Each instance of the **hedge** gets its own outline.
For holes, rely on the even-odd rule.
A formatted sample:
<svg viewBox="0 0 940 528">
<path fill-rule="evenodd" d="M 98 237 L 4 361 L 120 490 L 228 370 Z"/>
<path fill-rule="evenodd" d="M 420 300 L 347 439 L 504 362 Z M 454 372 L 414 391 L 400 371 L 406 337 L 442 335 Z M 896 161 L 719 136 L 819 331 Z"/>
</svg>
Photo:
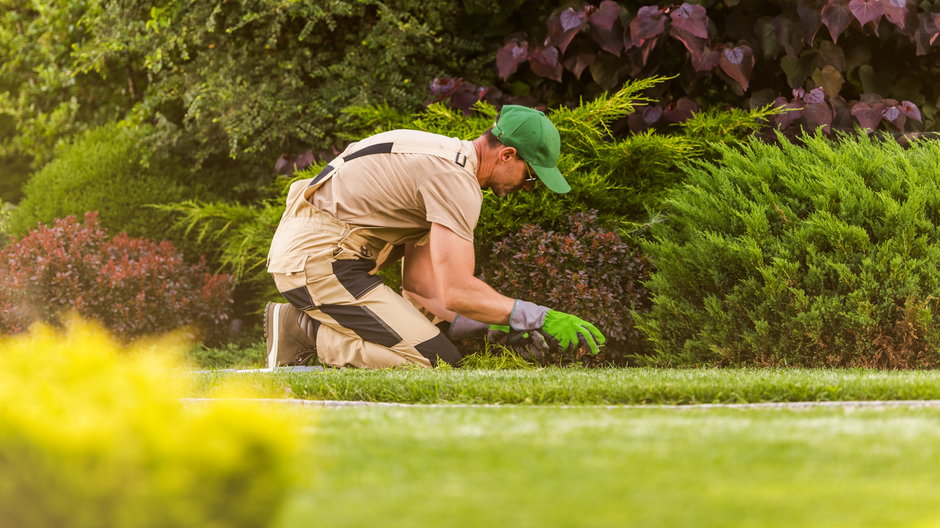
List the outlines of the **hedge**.
<svg viewBox="0 0 940 528">
<path fill-rule="evenodd" d="M 651 312 L 638 315 L 639 325 L 653 343 L 654 353 L 643 360 L 656 365 L 727 365 L 828 367 L 849 366 L 900 368 L 935 367 L 940 360 L 940 142 L 917 141 L 906 149 L 893 140 L 858 135 L 828 141 L 820 133 L 802 138 L 803 146 L 782 142 L 782 147 L 751 139 L 741 150 L 720 146 L 721 160 L 687 165 L 687 183 L 665 200 L 665 221 L 652 227 L 652 239 L 644 246 L 655 268 L 648 285 L 653 295 Z"/>
<path fill-rule="evenodd" d="M 151 151 L 144 141 L 145 136 L 153 131 L 148 127 L 138 127 L 128 124 L 111 124 L 87 132 L 73 143 L 62 148 L 56 158 L 30 177 L 24 189 L 24 197 L 12 214 L 8 226 L 8 234 L 20 236 L 41 224 L 48 225 L 56 219 L 71 215 L 82 216 L 87 212 L 98 211 L 101 225 L 112 234 L 123 232 L 131 236 L 162 240 L 169 238 L 195 254 L 201 249 L 184 238 L 169 232 L 170 215 L 149 205 L 178 202 L 192 196 L 195 186 L 188 189 L 179 182 L 180 171 L 170 159 Z"/>
</svg>

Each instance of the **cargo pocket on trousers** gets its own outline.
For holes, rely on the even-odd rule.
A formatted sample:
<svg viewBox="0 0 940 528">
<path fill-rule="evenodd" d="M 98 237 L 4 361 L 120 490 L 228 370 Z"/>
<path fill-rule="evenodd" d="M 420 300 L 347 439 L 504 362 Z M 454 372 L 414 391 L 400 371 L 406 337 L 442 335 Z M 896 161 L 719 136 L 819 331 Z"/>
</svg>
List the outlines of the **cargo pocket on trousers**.
<svg viewBox="0 0 940 528">
<path fill-rule="evenodd" d="M 375 268 L 375 261 L 363 259 L 356 259 L 354 260 L 337 260 L 332 262 L 332 270 L 337 279 L 342 285 L 355 299 L 359 299 L 382 283 L 382 279 L 375 275 L 368 273 Z"/>
<path fill-rule="evenodd" d="M 315 309 L 315 303 L 307 287 L 305 268 L 307 255 L 286 255 L 269 260 L 267 269 L 272 275 L 278 290 L 289 303 L 303 311 Z"/>
</svg>

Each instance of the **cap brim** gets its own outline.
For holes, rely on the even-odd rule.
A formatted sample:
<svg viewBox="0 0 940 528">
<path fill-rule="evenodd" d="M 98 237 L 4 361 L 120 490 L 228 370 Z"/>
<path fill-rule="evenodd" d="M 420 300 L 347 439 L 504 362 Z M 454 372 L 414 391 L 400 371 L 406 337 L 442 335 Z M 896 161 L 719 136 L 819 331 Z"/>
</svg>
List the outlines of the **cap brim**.
<svg viewBox="0 0 940 528">
<path fill-rule="evenodd" d="M 572 189 L 557 167 L 542 167 L 530 164 L 532 168 L 541 181 L 552 191 L 556 193 L 563 194 L 568 192 Z"/>
</svg>

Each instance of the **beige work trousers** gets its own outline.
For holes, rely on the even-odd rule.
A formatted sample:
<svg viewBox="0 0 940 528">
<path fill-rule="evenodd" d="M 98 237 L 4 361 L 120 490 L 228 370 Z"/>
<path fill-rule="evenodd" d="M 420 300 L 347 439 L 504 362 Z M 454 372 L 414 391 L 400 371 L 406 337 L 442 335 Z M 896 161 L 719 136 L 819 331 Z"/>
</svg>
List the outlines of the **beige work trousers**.
<svg viewBox="0 0 940 528">
<path fill-rule="evenodd" d="M 316 338 L 317 355 L 323 365 L 340 367 L 383 368 L 411 363 L 427 367 L 434 366 L 439 359 L 454 365 L 461 357 L 455 346 L 427 316 L 410 301 L 384 284 L 375 273 L 392 248 L 371 236 L 367 229 L 355 228 L 316 208 L 292 190 L 288 199 L 288 206 L 272 245 L 268 267 L 278 289 L 289 302 L 321 323 Z M 285 244 L 292 246 L 291 251 L 281 252 Z"/>
</svg>

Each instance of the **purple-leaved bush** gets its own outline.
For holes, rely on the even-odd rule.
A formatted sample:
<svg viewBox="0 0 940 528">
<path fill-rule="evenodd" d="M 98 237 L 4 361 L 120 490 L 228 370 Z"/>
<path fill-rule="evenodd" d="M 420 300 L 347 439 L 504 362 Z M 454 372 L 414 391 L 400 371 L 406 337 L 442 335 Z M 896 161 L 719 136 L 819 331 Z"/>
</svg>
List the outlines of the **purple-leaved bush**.
<svg viewBox="0 0 940 528">
<path fill-rule="evenodd" d="M 679 75 L 651 95 L 660 102 L 637 112 L 628 123 L 633 132 L 684 121 L 701 107 L 725 106 L 754 107 L 770 104 L 790 110 L 770 120 L 782 129 L 850 129 L 857 126 L 869 131 L 884 128 L 900 133 L 936 129 L 937 116 L 930 106 L 940 95 L 937 85 L 923 82 L 934 72 L 940 37 L 940 14 L 926 2 L 915 3 L 904 0 L 769 0 L 762 2 L 719 0 L 651 4 L 634 0 L 606 0 L 578 5 L 560 1 L 547 19 L 506 28 L 504 43 L 495 53 L 495 67 L 502 82 L 528 85 L 528 90 L 511 89 L 513 93 L 533 93 L 533 101 L 570 100 L 575 95 L 587 98 L 601 90 L 616 90 L 627 80 L 670 73 Z M 495 87 L 477 87 L 462 79 L 437 79 L 432 87 L 435 97 L 450 96 L 452 105 L 465 109 L 481 98 L 496 103 L 512 102 Z"/>
<path fill-rule="evenodd" d="M 589 356 L 583 349 L 574 357 L 548 357 L 545 361 L 554 363 L 578 360 L 591 364 L 608 363 L 625 364 L 631 355 L 642 353 L 647 349 L 644 339 L 634 325 L 631 311 L 647 309 L 649 292 L 643 284 L 650 272 L 649 262 L 639 251 L 626 243 L 619 234 L 600 225 L 594 212 L 572 214 L 562 229 L 551 232 L 531 223 L 495 244 L 490 257 L 483 266 L 483 279 L 503 294 L 527 300 L 576 315 L 595 324 L 608 338 L 608 344 L 598 356 Z"/>
<path fill-rule="evenodd" d="M 187 326 L 199 331 L 200 337 L 211 343 L 227 335 L 232 302 L 232 282 L 230 276 L 207 273 L 204 264 L 189 265 L 171 242 L 158 243 L 121 234 L 112 239 L 99 225 L 96 213 L 87 213 L 83 225 L 72 216 L 56 220 L 53 226 L 40 226 L 0 250 L 0 334 L 21 332 L 36 320 L 57 324 L 63 312 L 71 312 L 99 322 L 118 336 L 130 338 L 173 330 Z"/>
</svg>

